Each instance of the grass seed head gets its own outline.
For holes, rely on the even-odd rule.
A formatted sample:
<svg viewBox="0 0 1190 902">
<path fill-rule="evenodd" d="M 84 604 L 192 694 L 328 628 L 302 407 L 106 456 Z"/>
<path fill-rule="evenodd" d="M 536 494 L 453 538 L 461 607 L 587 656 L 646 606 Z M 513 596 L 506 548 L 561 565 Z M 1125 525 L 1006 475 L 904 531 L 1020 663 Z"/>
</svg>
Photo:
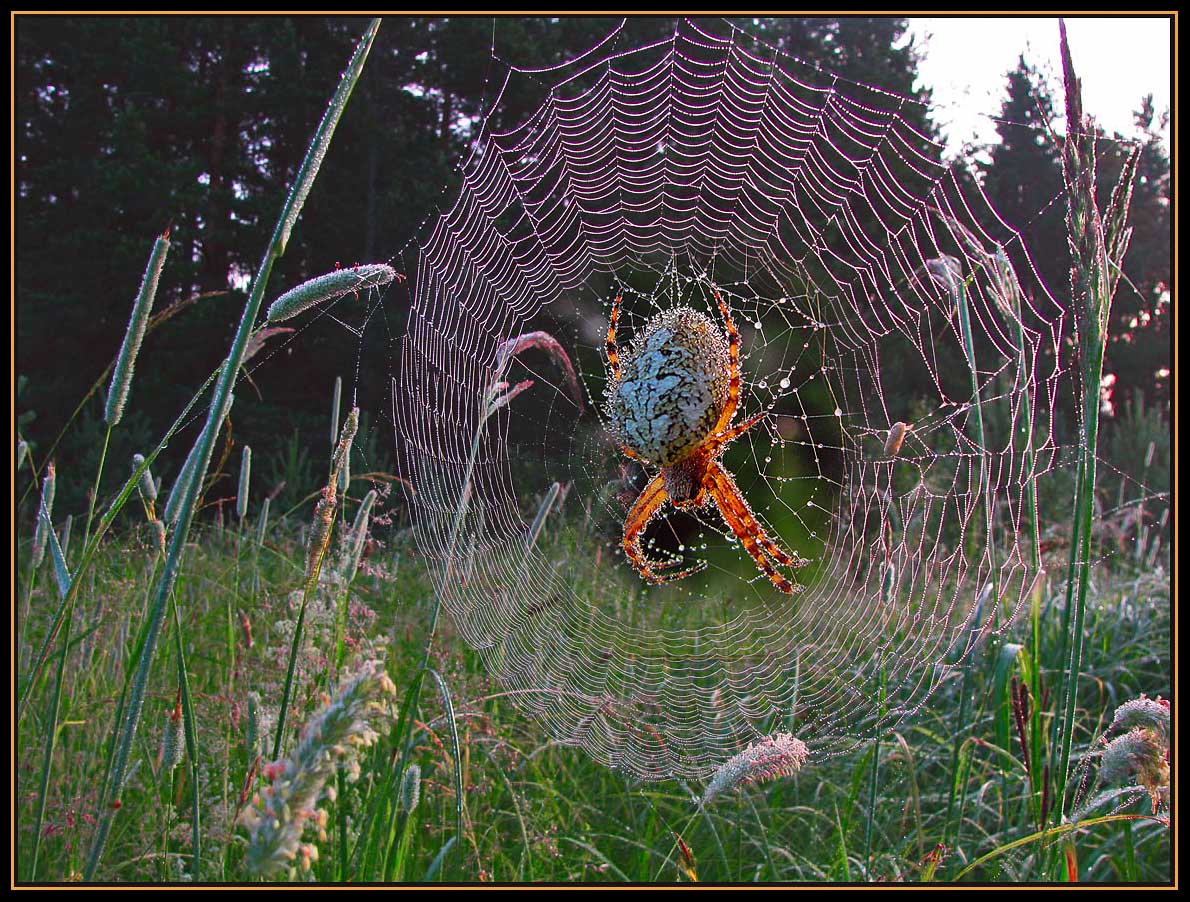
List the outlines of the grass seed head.
<svg viewBox="0 0 1190 902">
<path fill-rule="evenodd" d="M 32 553 L 32 566 L 37 569 L 44 559 L 49 531 L 52 527 L 52 515 L 56 490 L 56 471 L 55 464 L 51 461 L 47 466 L 42 484 L 42 489 L 39 501 L 37 521 L 35 529 Z"/>
<path fill-rule="evenodd" d="M 1134 782 L 1148 791 L 1151 797 L 1154 811 L 1160 806 L 1169 789 L 1170 773 L 1167 746 L 1156 730 L 1138 727 L 1111 741 L 1101 752 L 1100 778 L 1106 783 L 1120 785 Z"/>
<path fill-rule="evenodd" d="M 308 823 L 325 824 L 318 812 L 318 802 L 326 795 L 327 781 L 342 767 L 350 777 L 359 774 L 359 754 L 379 739 L 378 728 L 387 717 L 387 700 L 395 694 L 395 687 L 379 660 L 371 660 L 342 684 L 337 692 L 303 727 L 298 745 L 287 758 L 265 765 L 262 774 L 268 784 L 240 816 L 240 823 L 249 833 L 244 863 L 250 875 L 267 879 L 293 867 L 295 859 L 316 860 L 317 852 L 311 844 L 302 844 L 302 836 Z"/>
<path fill-rule="evenodd" d="M 290 319 L 323 302 L 363 290 L 378 288 L 391 282 L 398 275 L 390 266 L 383 264 L 367 264 L 339 270 L 309 280 L 288 291 L 270 305 L 267 316 L 269 322 L 280 322 Z"/>
<path fill-rule="evenodd" d="M 116 364 L 113 371 L 105 409 L 105 421 L 112 428 L 120 422 L 129 393 L 137 356 L 145 334 L 159 279 L 170 244 L 168 238 L 163 235 L 156 240 L 137 295 Z"/>
<path fill-rule="evenodd" d="M 250 446 L 245 445 L 242 452 L 241 466 L 237 496 L 236 507 L 237 516 L 241 521 L 247 515 L 250 482 L 252 453 Z"/>
<path fill-rule="evenodd" d="M 402 780 L 400 798 L 402 807 L 407 813 L 411 813 L 418 807 L 420 796 L 421 772 L 418 764 L 412 762 L 406 770 Z"/>
<path fill-rule="evenodd" d="M 151 473 L 150 469 L 146 467 L 142 473 L 138 484 L 140 492 L 146 503 L 156 502 L 157 498 L 158 487 Z M 132 467 L 134 472 L 139 469 L 145 462 L 146 458 L 142 455 L 138 453 L 133 455 L 132 462 Z"/>
<path fill-rule="evenodd" d="M 743 786 L 790 776 L 799 771 L 809 756 L 809 751 L 804 743 L 789 733 L 776 733 L 748 746 L 745 750 L 732 757 L 717 769 L 702 798 L 704 805 L 720 794 Z"/>
<path fill-rule="evenodd" d="M 1168 737 L 1170 725 L 1170 706 L 1168 701 L 1161 698 L 1151 699 L 1142 694 L 1139 698 L 1128 701 L 1118 707 L 1114 714 L 1112 728 L 1118 730 L 1129 730 L 1139 727 L 1153 729 L 1162 737 Z"/>
<path fill-rule="evenodd" d="M 185 745 L 184 721 L 180 698 L 168 716 L 163 733 L 160 757 L 160 767 L 167 774 L 177 767 L 184 755 Z"/>
</svg>

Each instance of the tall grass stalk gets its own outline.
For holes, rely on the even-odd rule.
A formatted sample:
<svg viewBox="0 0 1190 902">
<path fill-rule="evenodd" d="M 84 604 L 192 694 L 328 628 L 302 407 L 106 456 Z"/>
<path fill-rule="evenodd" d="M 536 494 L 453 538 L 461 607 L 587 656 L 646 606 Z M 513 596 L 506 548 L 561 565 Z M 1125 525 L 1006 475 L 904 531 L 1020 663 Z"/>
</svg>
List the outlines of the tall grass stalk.
<svg viewBox="0 0 1190 902">
<path fill-rule="evenodd" d="M 449 726 L 452 744 L 453 772 L 455 795 L 456 835 L 457 844 L 461 846 L 463 841 L 463 833 L 465 790 L 462 777 L 462 759 L 456 719 L 451 695 L 444 679 L 437 670 L 430 669 L 429 673 L 434 677 L 439 689 Z"/>
<path fill-rule="evenodd" d="M 18 722 L 23 716 L 31 695 L 30 690 L 36 683 L 62 626 L 67 604 L 72 603 L 81 583 L 83 575 L 87 573 L 94 560 L 101 541 L 135 489 L 144 472 L 150 467 L 158 455 L 186 422 L 192 410 L 216 376 L 217 372 L 211 375 L 174 421 L 156 448 L 152 451 L 143 464 L 132 473 L 100 519 L 96 533 L 85 545 L 67 596 L 60 604 L 53 618 L 28 675 L 18 691 Z"/>
<path fill-rule="evenodd" d="M 951 258 L 941 258 L 941 265 L 934 270 L 936 277 L 950 292 L 957 311 L 959 326 L 971 379 L 974 442 L 980 455 L 980 479 L 984 489 L 984 513 L 986 549 L 991 577 L 992 601 L 997 612 L 1000 598 L 998 568 L 996 563 L 994 521 L 995 512 L 991 485 L 978 369 L 968 303 L 967 283 L 963 281 L 957 262 Z M 950 787 L 943 833 L 943 843 L 950 841 L 957 792 L 962 785 L 964 768 L 961 753 L 965 735 L 968 729 L 967 708 L 974 657 L 970 642 L 965 651 L 960 689 L 959 715 L 952 742 Z M 978 618 L 982 617 L 981 609 L 977 614 L 973 629 L 978 627 Z"/>
<path fill-rule="evenodd" d="M 511 386 L 503 378 L 523 335 L 502 344 L 498 351 L 493 374 L 480 399 L 481 409 L 476 425 L 453 517 L 441 578 L 443 586 L 451 580 L 457 542 L 469 509 L 472 480 L 487 422 L 492 415 L 533 384 L 529 379 Z M 442 605 L 441 592 L 434 592 L 420 664 L 411 680 L 402 705 L 401 714 L 392 736 L 399 753 L 393 772 L 400 775 L 410 763 L 414 715 L 418 707 L 424 674 L 431 670 L 430 662 Z M 402 818 L 401 808 L 389 802 L 387 822 L 381 822 L 379 807 L 368 812 L 367 819 L 368 827 L 364 830 L 353 859 L 374 857 L 379 843 L 387 841 L 388 853 L 384 855 L 383 865 L 385 875 L 392 874 L 393 855 L 399 842 L 399 824 Z M 386 794 L 391 798 L 396 783 L 390 775 Z M 461 847 L 461 827 L 450 846 Z M 398 397 L 399 388 L 394 378 L 392 382 L 393 396 Z M 445 845 L 438 855 L 446 856 Z M 532 340 L 525 346 L 534 346 Z M 442 863 L 436 860 L 435 867 Z"/>
<path fill-rule="evenodd" d="M 184 646 L 182 641 L 183 627 L 175 593 L 171 597 L 171 607 L 173 612 L 175 643 L 178 671 L 178 680 L 181 696 L 186 753 L 189 766 L 188 771 L 191 787 L 191 809 L 190 818 L 191 840 L 191 879 L 198 879 L 201 871 L 201 793 L 199 789 L 199 768 L 197 730 Z"/>
<path fill-rule="evenodd" d="M 28 880 L 36 881 L 42 834 L 42 830 L 49 791 L 49 783 L 54 753 L 57 745 L 62 689 L 65 677 L 65 669 L 70 647 L 70 636 L 73 618 L 73 599 L 67 607 L 63 640 L 51 699 L 46 719 L 47 726 L 44 752 L 38 790 L 37 809 L 34 826 L 33 847 Z M 71 580 L 62 552 L 51 529 L 48 540 L 55 567 L 62 575 L 59 579 L 59 591 L 64 601 L 69 594 Z"/>
<path fill-rule="evenodd" d="M 358 510 L 347 540 L 348 544 L 346 556 L 341 564 L 341 571 L 339 575 L 342 585 L 336 614 L 335 635 L 335 667 L 337 673 L 342 666 L 346 655 L 345 637 L 351 587 L 357 573 L 365 542 L 368 534 L 370 513 L 377 499 L 377 492 L 373 489 L 368 492 Z"/>
<path fill-rule="evenodd" d="M 237 518 L 242 521 L 247 515 L 248 507 L 252 454 L 250 446 L 245 445 L 242 452 L 241 467 L 237 494 L 236 509 Z"/>
<path fill-rule="evenodd" d="M 30 564 L 28 569 L 24 597 L 21 604 L 19 631 L 19 645 L 24 648 L 31 611 L 32 598 L 36 585 L 36 577 L 44 558 L 49 539 L 53 534 L 52 515 L 56 491 L 56 465 L 51 460 L 46 467 L 38 503 Z"/>
<path fill-rule="evenodd" d="M 271 499 L 266 496 L 263 501 L 258 516 L 253 553 L 252 602 L 254 607 L 260 584 L 260 576 L 259 561 L 260 551 L 267 530 L 271 503 Z"/>
<path fill-rule="evenodd" d="M 278 716 L 272 754 L 274 760 L 279 759 L 283 740 L 297 659 L 300 652 L 305 617 L 309 602 L 317 589 L 319 578 L 341 503 L 337 491 L 341 468 L 348 455 L 358 427 L 359 411 L 356 407 L 350 413 L 344 425 L 332 462 L 331 472 L 315 510 L 315 522 L 309 541 L 301 604 L 295 624 L 288 661 L 285 683 Z"/>
<path fill-rule="evenodd" d="M 1061 695 L 1061 714 L 1057 721 L 1059 754 L 1056 774 L 1059 797 L 1052 810 L 1055 820 L 1069 814 L 1074 800 L 1069 790 L 1070 762 L 1078 684 L 1083 664 L 1086 603 L 1091 563 L 1091 530 L 1094 515 L 1100 392 L 1111 302 L 1132 230 L 1125 227 L 1139 152 L 1136 148 L 1127 158 L 1106 210 L 1101 213 L 1096 202 L 1095 128 L 1083 113 L 1080 82 L 1074 71 L 1064 21 L 1060 20 L 1060 43 L 1066 99 L 1067 135 L 1062 154 L 1063 176 L 1068 197 L 1067 228 L 1072 260 L 1071 284 L 1075 307 L 1081 383 L 1082 427 L 1069 577 L 1066 598 L 1069 648 Z"/>
<path fill-rule="evenodd" d="M 253 282 L 252 289 L 228 355 L 217 382 L 206 425 L 198 440 L 194 478 L 187 487 L 149 615 L 146 643 L 142 651 L 123 723 L 118 729 L 117 751 L 108 785 L 102 789 L 99 821 L 83 876 L 88 881 L 93 879 L 109 834 L 121 785 L 126 775 L 128 762 L 139 721 L 166 602 L 173 587 L 195 510 L 199 488 L 209 463 L 215 436 L 226 413 L 225 405 L 243 361 L 249 337 L 260 310 L 274 262 L 283 255 L 290 234 L 318 172 L 338 122 L 360 74 L 379 26 L 379 20 L 374 19 L 364 34 L 319 126 L 289 194 Z"/>
</svg>

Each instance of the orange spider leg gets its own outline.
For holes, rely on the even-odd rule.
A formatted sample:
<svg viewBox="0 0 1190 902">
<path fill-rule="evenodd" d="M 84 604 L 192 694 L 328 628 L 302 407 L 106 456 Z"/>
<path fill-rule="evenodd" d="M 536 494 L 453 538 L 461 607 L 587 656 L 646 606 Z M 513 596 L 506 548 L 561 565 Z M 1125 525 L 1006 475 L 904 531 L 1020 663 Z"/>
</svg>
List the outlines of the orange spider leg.
<svg viewBox="0 0 1190 902">
<path fill-rule="evenodd" d="M 649 462 L 643 457 L 626 446 L 621 444 L 619 447 L 622 453 L 629 458 L 634 460 L 646 466 Z"/>
<path fill-rule="evenodd" d="M 717 461 L 708 467 L 707 475 L 712 495 L 727 525 L 741 541 L 745 549 L 777 589 L 786 594 L 794 594 L 798 589 L 791 581 L 778 572 L 769 559 L 769 555 L 781 565 L 796 566 L 796 560 L 781 549 L 769 538 L 741 495 L 733 478 Z"/>
<path fill-rule="evenodd" d="M 646 581 L 656 584 L 679 579 L 704 569 L 704 563 L 677 573 L 659 575 L 655 570 L 675 566 L 676 562 L 653 563 L 647 559 L 641 546 L 641 538 L 648 525 L 664 504 L 667 498 L 662 475 L 657 475 L 642 491 L 626 518 L 622 544 L 624 552 L 635 568 Z"/>
<path fill-rule="evenodd" d="M 799 567 L 804 565 L 803 561 L 792 556 L 772 540 L 763 529 L 751 511 L 730 474 L 719 464 L 715 462 L 714 467 L 718 472 L 711 472 L 710 477 L 713 491 L 715 477 L 720 473 L 727 478 L 722 481 L 734 494 L 733 504 L 738 508 L 738 516 L 741 521 L 748 524 L 757 542 L 765 553 L 779 564 L 784 566 Z"/>
<path fill-rule="evenodd" d="M 714 294 L 727 331 L 729 359 L 729 378 L 728 395 L 723 411 L 714 431 L 716 433 L 726 428 L 731 422 L 737 410 L 741 389 L 740 366 L 740 336 L 727 306 L 716 290 Z"/>
<path fill-rule="evenodd" d="M 618 354 L 616 343 L 616 331 L 622 297 L 620 294 L 614 302 L 609 321 L 609 325 L 606 340 L 606 348 L 613 381 L 618 381 L 620 377 Z"/>
<path fill-rule="evenodd" d="M 713 454 L 741 435 L 766 416 L 766 412 L 762 411 L 742 423 L 737 425 L 726 431 L 712 436 L 708 443 L 708 448 Z"/>
</svg>

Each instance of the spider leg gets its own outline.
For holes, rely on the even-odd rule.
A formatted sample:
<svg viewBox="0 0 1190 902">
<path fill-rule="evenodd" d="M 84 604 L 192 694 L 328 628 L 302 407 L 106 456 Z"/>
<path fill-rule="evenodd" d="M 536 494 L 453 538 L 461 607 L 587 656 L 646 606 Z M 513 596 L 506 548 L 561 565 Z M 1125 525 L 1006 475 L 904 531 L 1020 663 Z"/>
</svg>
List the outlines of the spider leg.
<svg viewBox="0 0 1190 902">
<path fill-rule="evenodd" d="M 770 539 L 742 496 L 733 478 L 721 465 L 716 462 L 708 467 L 707 477 L 712 495 L 726 523 L 740 540 L 751 557 L 778 590 L 787 594 L 794 594 L 799 588 L 778 571 L 771 561 L 770 557 L 780 565 L 789 566 L 798 566 L 800 562 L 782 549 Z"/>
<path fill-rule="evenodd" d="M 763 411 L 743 422 L 721 433 L 714 434 L 707 444 L 708 451 L 713 454 L 741 435 L 765 417 L 767 412 Z"/>
<path fill-rule="evenodd" d="M 621 453 L 630 458 L 642 464 L 646 464 L 649 462 L 646 459 L 625 445 L 621 444 L 619 446 Z"/>
<path fill-rule="evenodd" d="M 737 411 L 741 388 L 740 365 L 740 336 L 726 304 L 716 290 L 714 295 L 719 307 L 720 312 L 723 317 L 728 339 L 729 363 L 729 376 L 728 395 L 723 411 L 714 431 L 716 433 L 726 428 L 731 422 Z"/>
<path fill-rule="evenodd" d="M 617 296 L 612 308 L 606 340 L 606 348 L 613 381 L 618 381 L 620 377 L 618 353 L 616 343 L 616 332 L 622 298 L 622 294 Z"/>
<path fill-rule="evenodd" d="M 703 563 L 676 573 L 659 574 L 655 571 L 675 566 L 677 562 L 651 562 L 645 555 L 641 545 L 641 538 L 648 525 L 664 504 L 668 497 L 665 490 L 662 476 L 658 475 L 643 489 L 626 518 L 622 544 L 623 550 L 634 567 L 647 582 L 656 584 L 679 579 L 703 569 L 707 565 Z"/>
</svg>

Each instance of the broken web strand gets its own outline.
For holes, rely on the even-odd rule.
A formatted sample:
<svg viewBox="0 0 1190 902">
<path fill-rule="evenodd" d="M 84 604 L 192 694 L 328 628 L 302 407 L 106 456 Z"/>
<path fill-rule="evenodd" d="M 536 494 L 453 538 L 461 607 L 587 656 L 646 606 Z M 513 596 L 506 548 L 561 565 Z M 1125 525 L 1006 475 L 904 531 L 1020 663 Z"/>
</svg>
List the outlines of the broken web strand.
<svg viewBox="0 0 1190 902">
<path fill-rule="evenodd" d="M 974 417 L 1006 408 L 1033 372 L 1018 365 L 1022 343 L 1033 361 L 1056 340 L 1058 314 L 1047 297 L 1032 298 L 1027 322 L 1005 322 L 956 222 L 987 249 L 1015 243 L 1013 232 L 990 234 L 986 203 L 936 160 L 938 148 L 900 118 L 910 100 L 829 77 L 775 52 L 682 24 L 668 40 L 628 50 L 607 42 L 573 70 L 535 72 L 538 80 L 560 75 L 540 109 L 508 132 L 477 131 L 456 204 L 430 225 L 418 251 L 416 284 L 394 400 L 394 417 L 415 491 L 414 528 L 423 552 L 444 565 L 440 594 L 467 640 L 556 738 L 644 778 L 703 776 L 774 722 L 794 722 L 815 755 L 842 752 L 913 712 L 993 628 L 994 612 L 1009 620 L 1033 582 L 1030 563 L 1012 538 L 1026 511 L 1024 484 L 1053 466 L 1057 450 L 1047 434 L 1028 460 L 1009 443 L 979 437 Z M 500 342 L 553 321 L 560 340 L 573 342 L 586 392 L 596 411 L 606 376 L 596 350 L 614 285 L 633 284 L 624 312 L 624 340 L 685 291 L 698 304 L 711 284 L 725 292 L 745 339 L 743 417 L 766 408 L 796 424 L 792 436 L 758 424 L 729 453 L 744 496 L 763 494 L 764 525 L 824 521 L 817 573 L 794 605 L 774 609 L 754 568 L 711 567 L 757 601 L 753 608 L 714 595 L 689 577 L 661 593 L 635 586 L 603 611 L 542 553 L 523 554 L 531 514 L 523 500 L 557 479 L 528 482 L 515 454 L 536 446 L 543 458 L 552 435 L 574 426 L 548 394 L 549 375 L 491 417 L 483 405 Z M 912 431 L 894 462 L 875 454 L 893 422 L 910 419 L 885 360 L 903 360 L 909 348 L 916 356 L 916 376 L 936 399 L 912 418 Z M 967 355 L 953 297 L 930 278 L 927 263 L 948 254 L 961 261 L 974 354 Z M 676 596 L 711 602 L 706 624 L 659 627 L 636 613 Z M 572 483 L 595 483 L 615 454 L 582 451 L 577 436 L 562 462 Z M 813 464 L 791 479 L 813 487 L 810 502 L 796 501 L 772 450 L 795 447 Z M 1037 385 L 1034 408 L 1044 433 L 1060 373 Z M 696 518 L 709 545 L 726 545 L 723 523 L 709 510 Z M 1003 560 L 982 552 L 993 506 L 992 530 L 1008 536 Z M 615 534 L 613 506 L 599 495 L 589 506 Z M 1002 605 L 973 603 L 986 584 L 998 583 Z M 888 688 L 881 712 L 870 703 L 876 679 Z M 897 575 L 892 604 L 879 602 L 889 575 Z M 880 675 L 857 660 L 884 661 Z"/>
</svg>

